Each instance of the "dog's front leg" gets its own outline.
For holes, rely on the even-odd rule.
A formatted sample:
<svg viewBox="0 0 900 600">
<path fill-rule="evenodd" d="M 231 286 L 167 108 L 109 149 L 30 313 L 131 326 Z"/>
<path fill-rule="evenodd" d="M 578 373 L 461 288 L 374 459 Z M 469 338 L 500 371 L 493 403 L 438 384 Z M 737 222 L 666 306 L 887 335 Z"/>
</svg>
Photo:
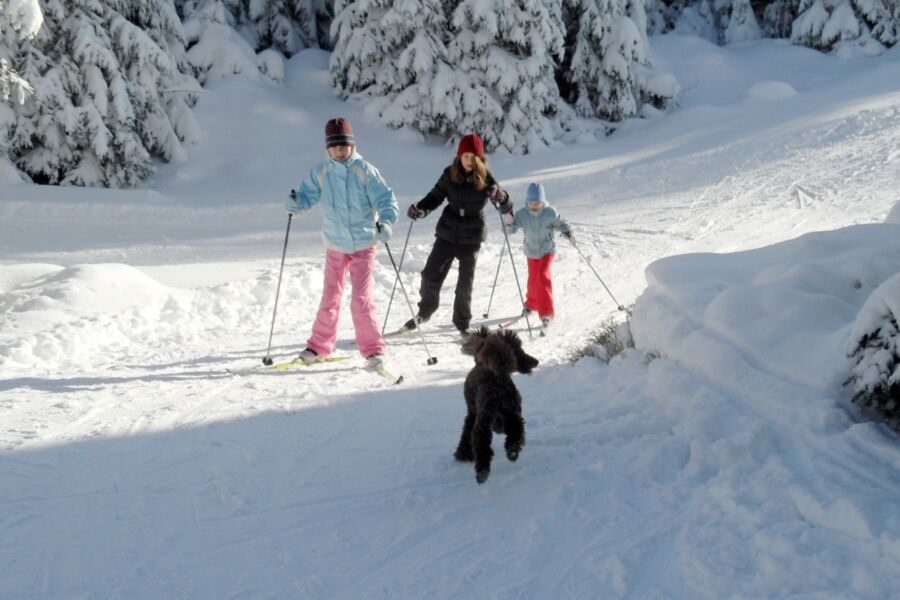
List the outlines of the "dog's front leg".
<svg viewBox="0 0 900 600">
<path fill-rule="evenodd" d="M 474 413 L 470 412 L 465 417 L 462 433 L 456 450 L 454 456 L 457 461 L 464 462 L 472 462 L 474 458 L 472 447 L 472 433 L 476 418 Z"/>
<path fill-rule="evenodd" d="M 525 423 L 520 414 L 512 412 L 505 413 L 504 421 L 506 434 L 505 447 L 506 455 L 510 461 L 516 461 L 525 443 L 525 431 L 524 427 Z"/>
<path fill-rule="evenodd" d="M 479 413 L 479 417 L 477 418 L 472 431 L 472 447 L 474 452 L 476 479 L 479 484 L 483 483 L 489 478 L 491 461 L 493 456 L 493 451 L 491 445 L 492 440 L 491 419 L 482 417 L 483 413 Z"/>
</svg>

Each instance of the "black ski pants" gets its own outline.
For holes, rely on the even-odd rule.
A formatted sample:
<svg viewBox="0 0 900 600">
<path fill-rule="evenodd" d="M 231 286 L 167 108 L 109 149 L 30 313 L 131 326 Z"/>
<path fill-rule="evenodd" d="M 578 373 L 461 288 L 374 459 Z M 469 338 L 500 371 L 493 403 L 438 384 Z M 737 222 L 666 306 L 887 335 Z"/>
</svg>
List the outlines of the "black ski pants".
<svg viewBox="0 0 900 600">
<path fill-rule="evenodd" d="M 458 278 L 456 287 L 452 323 L 461 331 L 468 329 L 472 317 L 471 308 L 471 296 L 477 257 L 480 245 L 465 245 L 455 244 L 437 236 L 422 273 L 419 307 L 419 315 L 425 319 L 430 318 L 439 306 L 441 288 L 455 258 L 458 262 Z"/>
</svg>

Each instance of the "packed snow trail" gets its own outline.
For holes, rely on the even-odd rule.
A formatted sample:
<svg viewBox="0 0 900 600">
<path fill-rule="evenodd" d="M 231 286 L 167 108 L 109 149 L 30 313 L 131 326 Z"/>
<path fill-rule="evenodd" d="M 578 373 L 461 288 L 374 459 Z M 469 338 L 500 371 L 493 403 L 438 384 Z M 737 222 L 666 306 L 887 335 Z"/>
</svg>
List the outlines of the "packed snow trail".
<svg viewBox="0 0 900 600">
<path fill-rule="evenodd" d="M 439 363 L 429 367 L 418 335 L 390 339 L 386 365 L 407 378 L 399 387 L 363 372 L 345 307 L 337 351 L 352 358 L 310 372 L 232 377 L 226 370 L 254 367 L 265 353 L 284 232 L 283 195 L 322 154 L 319 125 L 338 112 L 350 116 L 362 148 L 400 194 L 401 206 L 422 197 L 453 153 L 374 126 L 355 107 L 335 101 L 326 87 L 327 54 L 310 50 L 290 62 L 285 88 L 236 78 L 212 84 L 196 110 L 208 138 L 191 163 L 161 169 L 151 192 L 3 186 L 0 207 L 0 565 L 0 597 L 214 598 L 225 597 L 371 598 L 452 597 L 690 598 L 820 596 L 887 598 L 900 586 L 900 526 L 897 439 L 850 411 L 831 380 L 819 382 L 779 342 L 772 361 L 760 332 L 801 331 L 777 310 L 763 310 L 758 331 L 732 327 L 727 299 L 790 271 L 792 290 L 818 284 L 826 323 L 849 323 L 862 295 L 900 259 L 893 236 L 836 233 L 802 242 L 824 254 L 871 241 L 880 269 L 840 262 L 861 284 L 803 265 L 773 268 L 733 289 L 714 279 L 704 291 L 720 301 L 708 312 L 686 284 L 707 283 L 700 275 L 749 272 L 760 265 L 741 254 L 717 258 L 713 270 L 697 256 L 655 264 L 652 292 L 657 312 L 643 312 L 655 354 L 629 350 L 609 365 L 587 358 L 570 367 L 566 357 L 617 309 L 583 260 L 563 242 L 553 265 L 558 314 L 549 336 L 526 341 L 541 364 L 533 376 L 515 378 L 524 399 L 527 443 L 517 464 L 497 454 L 488 483 L 478 486 L 470 465 L 452 459 L 465 411 L 461 385 L 472 359 L 462 355 L 450 317 L 455 270 L 451 273 L 425 339 Z M 815 231 L 883 221 L 900 187 L 900 53 L 864 61 L 842 61 L 768 41 L 722 49 L 669 35 L 654 43 L 689 87 L 680 110 L 659 119 L 628 122 L 610 138 L 523 157 L 492 156 L 492 167 L 517 200 L 530 180 L 543 181 L 550 201 L 574 225 L 581 246 L 619 301 L 630 305 L 647 286 L 643 270 L 658 258 L 687 252 L 748 250 Z M 284 271 L 272 355 L 289 360 L 303 348 L 322 290 L 319 218 L 313 213 L 295 223 Z M 504 238 L 489 220 L 490 237 L 481 250 L 472 307 L 476 319 L 486 308 Z M 415 225 L 401 275 L 414 303 L 437 214 Z M 520 313 L 521 305 L 507 261 L 487 321 L 493 326 Z M 381 252 L 375 282 L 377 306 L 386 307 L 395 273 Z M 759 68 L 736 88 L 708 83 L 749 65 Z M 388 329 L 410 318 L 404 300 L 395 296 Z M 698 328 L 684 345 L 662 325 Z M 516 237 L 511 240 L 521 274 L 525 263 Z M 255 118 L 233 119 L 236 108 Z M 716 66 L 696 69 L 710 55 Z"/>
</svg>

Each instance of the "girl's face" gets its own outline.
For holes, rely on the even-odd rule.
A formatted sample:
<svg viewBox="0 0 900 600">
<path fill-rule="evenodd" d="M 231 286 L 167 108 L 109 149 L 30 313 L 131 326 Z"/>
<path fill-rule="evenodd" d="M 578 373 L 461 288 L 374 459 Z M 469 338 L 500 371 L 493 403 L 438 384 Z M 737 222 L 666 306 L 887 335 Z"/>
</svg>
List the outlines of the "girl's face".
<svg viewBox="0 0 900 600">
<path fill-rule="evenodd" d="M 541 202 L 539 201 L 528 201 L 526 204 L 528 209 L 533 212 L 538 212 L 541 208 Z"/>
<path fill-rule="evenodd" d="M 466 172 L 470 172 L 474 170 L 475 166 L 475 154 L 468 152 L 464 152 L 460 157 L 461 164 L 463 168 Z"/>
<path fill-rule="evenodd" d="M 353 151 L 353 145 L 335 145 L 327 148 L 330 157 L 337 161 L 342 162 L 348 159 L 351 155 Z"/>
</svg>

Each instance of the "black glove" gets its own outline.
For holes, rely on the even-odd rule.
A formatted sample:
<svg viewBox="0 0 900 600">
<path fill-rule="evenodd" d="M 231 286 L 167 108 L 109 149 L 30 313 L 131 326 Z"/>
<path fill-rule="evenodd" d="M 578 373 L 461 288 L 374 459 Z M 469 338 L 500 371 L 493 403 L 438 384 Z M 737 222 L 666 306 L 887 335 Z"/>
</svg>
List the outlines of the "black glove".
<svg viewBox="0 0 900 600">
<path fill-rule="evenodd" d="M 407 212 L 407 216 L 414 221 L 425 216 L 426 214 L 424 210 L 418 208 L 415 204 L 411 204 Z"/>
<path fill-rule="evenodd" d="M 487 197 L 494 206 L 498 209 L 507 199 L 508 195 L 495 184 L 488 189 L 487 193 Z"/>
<path fill-rule="evenodd" d="M 571 230 L 567 232 L 563 233 L 563 237 L 564 237 L 574 246 L 576 243 L 574 234 Z"/>
</svg>

